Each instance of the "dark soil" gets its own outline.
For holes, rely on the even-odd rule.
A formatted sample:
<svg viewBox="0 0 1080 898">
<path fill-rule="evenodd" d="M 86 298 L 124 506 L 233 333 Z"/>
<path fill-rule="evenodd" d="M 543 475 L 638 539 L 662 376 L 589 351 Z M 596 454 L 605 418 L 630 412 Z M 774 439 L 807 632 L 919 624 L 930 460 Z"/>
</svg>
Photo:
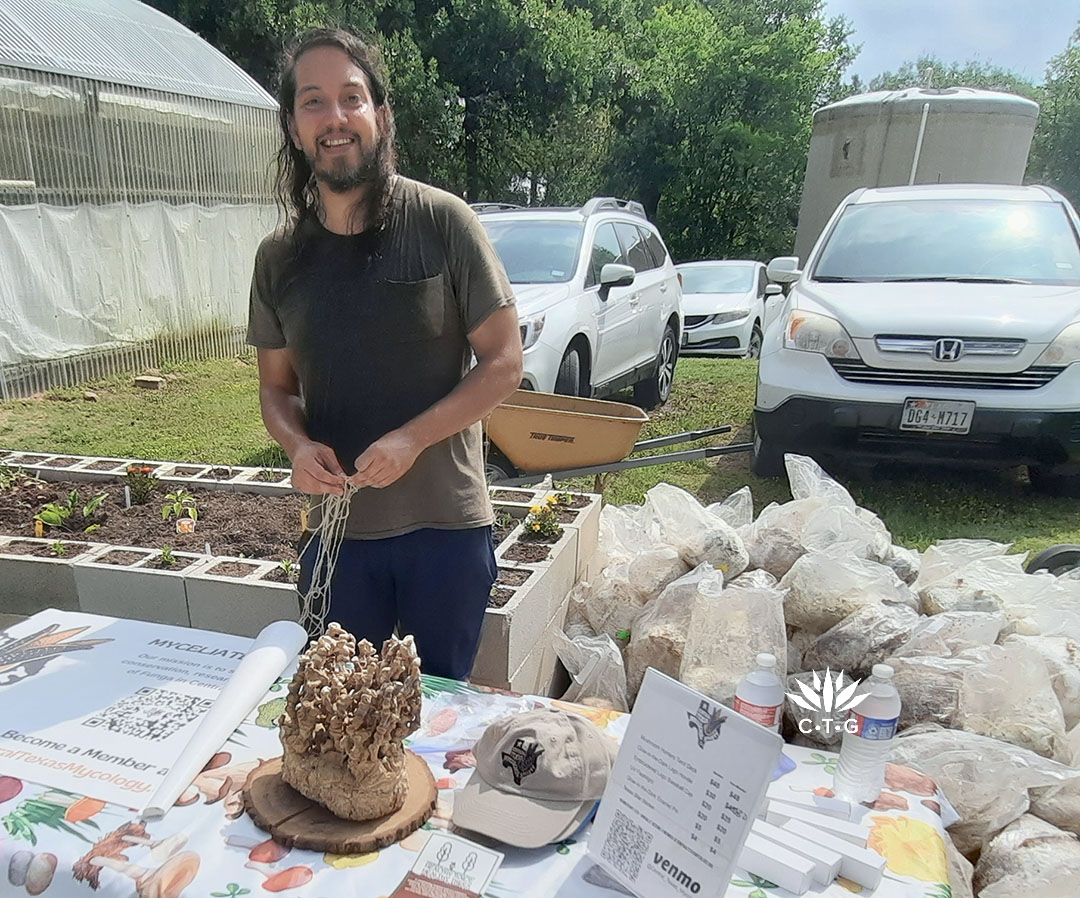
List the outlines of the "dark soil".
<svg viewBox="0 0 1080 898">
<path fill-rule="evenodd" d="M 241 562 L 223 562 L 207 569 L 206 573 L 218 576 L 241 578 L 253 572 L 257 569 L 256 565 L 248 564 Z"/>
<path fill-rule="evenodd" d="M 558 533 L 553 536 L 548 536 L 532 531 L 527 526 L 523 531 L 522 535 L 518 539 L 518 543 L 533 543 L 554 544 L 562 537 L 563 533 L 560 527 Z"/>
<path fill-rule="evenodd" d="M 513 569 L 499 568 L 499 574 L 496 582 L 503 585 L 513 587 L 523 585 L 533 572 L 519 569 Z"/>
<path fill-rule="evenodd" d="M 281 482 L 289 478 L 290 474 L 283 472 L 278 472 L 267 470 L 261 470 L 252 477 L 252 481 L 274 483 Z"/>
<path fill-rule="evenodd" d="M 178 558 L 171 564 L 164 564 L 159 555 L 142 566 L 142 569 L 148 568 L 160 570 L 166 570 L 176 572 L 180 572 L 186 570 L 194 565 L 197 559 L 188 559 Z"/>
<path fill-rule="evenodd" d="M 98 557 L 95 561 L 97 563 L 126 566 L 134 563 L 146 557 L 145 553 L 131 551 L 117 550 L 112 550 Z"/>
<path fill-rule="evenodd" d="M 123 479 L 99 483 L 44 482 L 27 479 L 0 493 L 0 533 L 22 537 L 34 536 L 34 517 L 46 503 L 65 500 L 72 489 L 77 489 L 79 501 L 84 503 L 102 491 L 108 495 L 95 518 L 102 526 L 91 535 L 94 541 L 117 545 L 141 547 L 159 550 L 165 543 L 177 551 L 203 553 L 208 542 L 213 554 L 249 557 L 270 560 L 296 560 L 300 530 L 300 510 L 305 497 L 299 494 L 273 497 L 219 490 L 191 489 L 196 500 L 199 516 L 195 534 L 177 534 L 174 520 L 161 520 L 161 508 L 167 488 L 159 484 L 146 504 L 125 509 Z M 47 539 L 70 538 L 80 534 L 46 530 Z"/>
<path fill-rule="evenodd" d="M 531 492 L 508 489 L 501 489 L 492 492 L 492 499 L 499 501 L 510 502 L 525 503 L 531 501 L 534 494 Z"/>
<path fill-rule="evenodd" d="M 71 457 L 64 457 L 50 460 L 44 463 L 45 466 L 52 467 L 67 467 L 76 463 L 80 459 Z"/>
<path fill-rule="evenodd" d="M 578 512 L 562 506 L 555 506 L 555 514 L 556 520 L 560 523 L 570 523 L 574 521 L 578 515 Z"/>
<path fill-rule="evenodd" d="M 496 547 L 511 533 L 518 523 L 517 519 L 512 519 L 508 522 L 500 525 L 498 518 L 492 528 L 492 535 L 493 543 Z"/>
<path fill-rule="evenodd" d="M 496 608 L 500 608 L 506 605 L 509 600 L 514 596 L 516 590 L 509 588 L 495 587 L 487 603 L 488 607 Z"/>
<path fill-rule="evenodd" d="M 503 559 L 531 563 L 541 562 L 547 559 L 550 554 L 550 549 L 544 546 L 533 543 L 523 543 L 519 541 L 507 549 L 503 554 Z"/>
<path fill-rule="evenodd" d="M 47 545 L 26 541 L 14 541 L 3 546 L 3 553 L 13 555 L 29 555 L 39 557 L 69 559 L 76 557 L 87 551 L 89 547 L 88 544 L 63 541 L 64 554 L 60 555 L 52 551 L 52 544 Z"/>
<path fill-rule="evenodd" d="M 203 469 L 200 467 L 177 467 L 172 470 L 172 475 L 177 476 L 187 476 L 189 477 L 197 475 Z"/>
<path fill-rule="evenodd" d="M 202 479 L 223 480 L 231 479 L 234 475 L 232 469 L 224 467 L 216 467 L 198 476 Z"/>
<path fill-rule="evenodd" d="M 8 456 L 8 462 L 17 465 L 23 465 L 38 464 L 45 460 L 48 456 L 38 455 L 19 455 L 17 454 L 13 456 Z"/>
<path fill-rule="evenodd" d="M 579 509 L 588 506 L 590 501 L 587 496 L 575 494 L 571 494 L 570 501 L 565 503 L 559 503 L 562 507 L 574 509 Z"/>
<path fill-rule="evenodd" d="M 85 466 L 85 470 L 98 471 L 111 470 L 121 465 L 122 460 L 98 460 Z"/>
<path fill-rule="evenodd" d="M 288 575 L 280 567 L 274 569 L 263 575 L 260 579 L 264 581 L 268 581 L 280 583 L 296 583 L 296 579 Z"/>
</svg>

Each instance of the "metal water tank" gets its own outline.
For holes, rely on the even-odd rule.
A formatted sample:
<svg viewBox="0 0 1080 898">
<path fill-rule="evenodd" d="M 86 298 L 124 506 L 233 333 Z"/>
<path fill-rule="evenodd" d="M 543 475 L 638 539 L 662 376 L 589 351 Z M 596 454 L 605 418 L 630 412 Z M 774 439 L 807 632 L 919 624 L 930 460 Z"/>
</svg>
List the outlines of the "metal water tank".
<svg viewBox="0 0 1080 898">
<path fill-rule="evenodd" d="M 856 95 L 819 109 L 815 114 L 799 217 L 795 252 L 804 262 L 837 204 L 855 188 L 931 183 L 1022 183 L 1039 109 L 1038 103 L 1012 94 L 956 87 L 943 89 L 913 88 Z"/>
</svg>

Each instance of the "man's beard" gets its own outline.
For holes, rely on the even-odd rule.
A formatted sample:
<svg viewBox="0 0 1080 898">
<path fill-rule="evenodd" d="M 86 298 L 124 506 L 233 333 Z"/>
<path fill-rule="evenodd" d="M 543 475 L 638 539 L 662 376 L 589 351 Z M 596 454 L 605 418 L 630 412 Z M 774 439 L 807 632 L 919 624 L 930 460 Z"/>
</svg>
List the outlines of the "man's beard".
<svg viewBox="0 0 1080 898">
<path fill-rule="evenodd" d="M 317 181 L 333 193 L 347 193 L 363 185 L 376 183 L 383 178 L 381 159 L 385 152 L 383 136 L 379 135 L 374 144 L 365 145 L 356 138 L 359 148 L 360 159 L 354 164 L 347 158 L 337 158 L 330 160 L 329 164 L 324 164 L 316 157 L 305 154 L 308 163 Z"/>
</svg>

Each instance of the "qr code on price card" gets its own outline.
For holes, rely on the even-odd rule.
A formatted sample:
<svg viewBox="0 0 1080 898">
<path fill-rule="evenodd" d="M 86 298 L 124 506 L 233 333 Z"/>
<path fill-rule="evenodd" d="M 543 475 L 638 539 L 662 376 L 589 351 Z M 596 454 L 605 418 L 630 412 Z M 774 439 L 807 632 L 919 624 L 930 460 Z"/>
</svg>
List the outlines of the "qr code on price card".
<svg viewBox="0 0 1080 898">
<path fill-rule="evenodd" d="M 620 811 L 616 810 L 600 852 L 602 858 L 610 863 L 613 867 L 630 880 L 636 880 L 642 864 L 653 837 L 643 828 L 632 821 Z"/>
<path fill-rule="evenodd" d="M 154 687 L 143 687 L 81 723 L 85 726 L 99 728 L 118 734 L 151 741 L 160 741 L 167 738 L 189 723 L 197 719 L 211 707 L 213 701 L 201 697 Z"/>
</svg>

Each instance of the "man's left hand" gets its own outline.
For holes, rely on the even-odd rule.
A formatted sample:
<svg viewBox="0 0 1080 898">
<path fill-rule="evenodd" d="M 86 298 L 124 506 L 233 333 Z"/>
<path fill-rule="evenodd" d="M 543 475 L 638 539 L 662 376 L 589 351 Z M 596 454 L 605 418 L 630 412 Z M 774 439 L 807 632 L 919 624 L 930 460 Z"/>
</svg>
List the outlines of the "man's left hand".
<svg viewBox="0 0 1080 898">
<path fill-rule="evenodd" d="M 423 447 L 402 430 L 395 430 L 385 435 L 369 446 L 355 461 L 356 473 L 347 479 L 353 486 L 382 488 L 388 486 L 400 478 L 411 468 Z"/>
</svg>

